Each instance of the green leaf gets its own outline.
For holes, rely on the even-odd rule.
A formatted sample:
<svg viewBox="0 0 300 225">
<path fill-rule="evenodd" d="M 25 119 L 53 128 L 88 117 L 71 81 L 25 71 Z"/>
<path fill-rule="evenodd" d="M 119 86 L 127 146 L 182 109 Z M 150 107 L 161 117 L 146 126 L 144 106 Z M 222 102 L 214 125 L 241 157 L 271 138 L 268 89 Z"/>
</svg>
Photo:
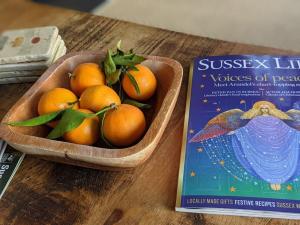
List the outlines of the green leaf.
<svg viewBox="0 0 300 225">
<path fill-rule="evenodd" d="M 147 109 L 151 108 L 151 105 L 143 103 L 130 99 L 125 99 L 123 103 L 132 105 L 142 109 Z"/>
<path fill-rule="evenodd" d="M 139 71 L 139 69 L 135 66 L 129 66 L 128 69 L 131 70 L 135 71 Z"/>
<path fill-rule="evenodd" d="M 117 65 L 126 66 L 127 66 L 127 63 L 131 63 L 132 58 L 134 57 L 134 53 L 129 53 L 131 54 L 124 54 L 122 55 L 118 54 L 112 57 L 115 63 L 117 63 Z"/>
<path fill-rule="evenodd" d="M 113 57 L 112 58 L 115 64 L 115 65 L 132 66 L 133 66 L 142 62 L 146 59 L 145 58 L 141 56 L 136 55 L 132 53 L 131 54 L 123 55 L 117 55 Z"/>
<path fill-rule="evenodd" d="M 132 60 L 135 65 L 140 63 L 144 61 L 145 59 L 143 56 L 135 55 L 134 56 L 132 59 Z"/>
<path fill-rule="evenodd" d="M 116 48 L 117 46 L 117 49 L 121 50 L 121 45 L 122 41 L 120 39 L 117 43 Z"/>
<path fill-rule="evenodd" d="M 111 50 L 108 50 L 106 57 L 104 61 L 104 69 L 106 76 L 110 76 L 112 74 L 116 72 L 116 66 L 113 60 Z"/>
<path fill-rule="evenodd" d="M 55 139 L 60 137 L 64 135 L 63 134 L 76 128 L 85 120 L 83 119 L 90 117 L 95 116 L 95 114 L 89 114 L 81 112 L 77 110 L 70 109 L 66 109 L 61 118 L 57 126 L 51 131 L 47 137 L 47 138 L 51 139 Z"/>
<path fill-rule="evenodd" d="M 114 146 L 105 138 L 104 134 L 103 127 L 106 114 L 106 112 L 105 112 L 100 119 L 101 121 L 101 127 L 100 131 L 101 135 L 101 138 L 106 145 L 112 148 Z"/>
<path fill-rule="evenodd" d="M 121 69 L 117 69 L 115 72 L 107 76 L 106 77 L 106 81 L 109 86 L 110 86 L 118 82 L 121 74 Z"/>
<path fill-rule="evenodd" d="M 119 40 L 116 47 L 117 47 L 117 51 L 116 52 L 113 56 L 113 57 L 117 55 L 123 55 L 121 56 L 125 55 L 125 53 L 121 48 L 121 40 Z"/>
<path fill-rule="evenodd" d="M 122 49 L 117 49 L 117 53 L 112 56 L 113 57 L 117 56 L 118 55 L 123 56 L 125 54 L 124 51 L 120 50 Z"/>
<path fill-rule="evenodd" d="M 140 95 L 140 90 L 138 85 L 133 75 L 128 72 L 126 73 L 126 77 L 127 75 L 130 81 L 133 85 L 138 95 Z"/>
<path fill-rule="evenodd" d="M 112 53 L 112 57 L 119 55 L 123 55 L 121 56 L 125 55 L 125 53 L 121 48 L 121 42 L 123 41 L 119 40 L 117 43 L 116 48 L 117 51 L 113 54 Z"/>
<path fill-rule="evenodd" d="M 7 125 L 16 126 L 36 126 L 40 125 L 45 124 L 53 120 L 61 114 L 64 110 L 60 110 L 60 111 L 50 113 L 39 116 L 28 120 L 23 121 L 11 122 L 6 123 Z"/>
<path fill-rule="evenodd" d="M 125 54 L 125 55 L 119 58 L 127 59 L 128 61 L 128 59 L 132 60 L 135 55 L 136 54 L 132 52 L 132 53 Z"/>
</svg>

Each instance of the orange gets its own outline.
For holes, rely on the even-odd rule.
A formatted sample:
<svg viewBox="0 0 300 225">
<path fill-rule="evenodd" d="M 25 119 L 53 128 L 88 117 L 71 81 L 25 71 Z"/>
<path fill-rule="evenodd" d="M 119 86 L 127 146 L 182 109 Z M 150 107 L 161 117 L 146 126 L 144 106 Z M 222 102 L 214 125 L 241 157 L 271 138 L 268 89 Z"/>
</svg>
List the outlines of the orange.
<svg viewBox="0 0 300 225">
<path fill-rule="evenodd" d="M 78 100 L 75 94 L 69 90 L 64 88 L 55 88 L 51 90 L 44 93 L 41 97 L 38 104 L 38 114 L 41 115 L 61 110 L 71 107 L 70 103 L 75 103 L 73 102 L 79 101 Z M 49 126 L 54 127 L 56 123 L 55 124 L 55 121 L 48 124 Z M 78 108 L 78 103 L 73 104 L 73 108 Z"/>
<path fill-rule="evenodd" d="M 88 118 L 87 118 L 76 128 L 64 134 L 63 137 L 66 141 L 78 144 L 87 145 L 92 145 L 96 143 L 100 136 L 100 125 L 99 120 L 97 116 L 94 117 Z M 86 113 L 93 113 L 89 110 L 85 109 L 77 109 L 80 111 Z"/>
<path fill-rule="evenodd" d="M 83 108 L 88 109 L 92 111 L 97 112 L 104 108 L 105 107 L 110 105 L 114 103 L 117 105 L 121 104 L 121 101 L 119 97 L 115 91 L 111 88 L 107 86 L 103 85 L 96 85 L 98 86 L 93 86 L 88 88 L 81 94 L 80 99 L 80 108 Z"/>
<path fill-rule="evenodd" d="M 138 108 L 134 106 L 126 104 L 122 104 L 113 109 L 107 112 L 103 122 L 103 132 L 104 136 L 110 143 L 114 145 L 123 147 L 128 146 L 135 143 L 144 133 L 146 126 L 146 121 L 143 112 Z"/>
<path fill-rule="evenodd" d="M 70 82 L 71 90 L 78 96 L 80 96 L 83 91 L 87 88 L 91 86 L 97 85 L 101 85 L 105 84 L 105 76 L 98 64 L 94 63 L 82 63 L 77 66 L 70 77 Z"/>
<path fill-rule="evenodd" d="M 140 94 L 138 94 L 130 80 L 127 74 L 126 73 L 122 81 L 122 86 L 126 94 L 133 99 L 143 101 L 149 99 L 154 93 L 156 89 L 157 83 L 156 79 L 154 75 L 150 69 L 143 65 L 139 64 L 135 66 L 139 71 L 136 71 L 132 70 L 128 71 L 135 79 L 138 85 L 140 90 Z"/>
</svg>

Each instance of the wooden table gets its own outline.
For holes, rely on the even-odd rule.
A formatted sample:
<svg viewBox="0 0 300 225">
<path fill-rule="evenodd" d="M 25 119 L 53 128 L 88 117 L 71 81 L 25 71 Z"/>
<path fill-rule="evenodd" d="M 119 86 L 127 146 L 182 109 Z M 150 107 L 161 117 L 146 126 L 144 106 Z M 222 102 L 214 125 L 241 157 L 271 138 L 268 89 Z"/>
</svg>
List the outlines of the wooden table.
<svg viewBox="0 0 300 225">
<path fill-rule="evenodd" d="M 114 46 L 118 40 L 122 39 L 125 48 L 133 48 L 139 53 L 171 57 L 182 63 L 185 72 L 182 87 L 174 113 L 164 134 L 154 154 L 146 163 L 134 170 L 123 172 L 106 172 L 54 163 L 29 156 L 26 157 L 0 203 L 0 224 L 32 225 L 53 224 L 61 225 L 82 224 L 96 225 L 101 224 L 109 225 L 116 224 L 128 225 L 141 224 L 149 225 L 178 224 L 220 224 L 225 225 L 242 224 L 296 224 L 296 221 L 212 215 L 179 213 L 174 211 L 177 183 L 177 178 L 181 143 L 189 64 L 196 55 L 243 54 L 278 54 L 293 53 L 286 51 L 262 47 L 227 42 L 154 28 L 73 11 L 41 5 L 22 0 L 1 0 L 0 9 L 0 30 L 48 25 L 54 25 L 58 26 L 69 52 L 90 49 L 95 50 Z M 0 118 L 4 115 L 17 99 L 21 97 L 32 84 L 18 84 L 14 85 L 0 85 Z"/>
</svg>

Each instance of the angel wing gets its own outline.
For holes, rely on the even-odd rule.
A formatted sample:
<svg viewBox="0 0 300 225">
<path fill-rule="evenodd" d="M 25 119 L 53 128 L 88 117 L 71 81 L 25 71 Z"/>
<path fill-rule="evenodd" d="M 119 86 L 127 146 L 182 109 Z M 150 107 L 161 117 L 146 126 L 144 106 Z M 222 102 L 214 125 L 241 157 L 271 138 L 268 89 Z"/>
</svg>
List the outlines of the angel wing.
<svg viewBox="0 0 300 225">
<path fill-rule="evenodd" d="M 300 110 L 292 109 L 286 112 L 287 115 L 293 119 L 291 120 L 283 120 L 286 124 L 295 129 L 300 130 Z"/>
<path fill-rule="evenodd" d="M 246 125 L 247 124 L 249 120 L 241 119 L 241 115 L 245 112 L 239 109 L 232 109 L 219 114 L 215 117 L 208 121 L 208 122 L 204 128 L 191 138 L 189 142 L 198 142 L 215 137 L 220 136 L 235 130 Z"/>
</svg>

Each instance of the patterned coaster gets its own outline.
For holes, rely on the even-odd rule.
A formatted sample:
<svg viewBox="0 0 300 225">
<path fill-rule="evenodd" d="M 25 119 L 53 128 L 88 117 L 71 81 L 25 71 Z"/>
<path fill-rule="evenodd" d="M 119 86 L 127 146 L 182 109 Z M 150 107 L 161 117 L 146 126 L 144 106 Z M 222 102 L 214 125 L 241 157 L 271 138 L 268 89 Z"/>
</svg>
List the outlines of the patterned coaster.
<svg viewBox="0 0 300 225">
<path fill-rule="evenodd" d="M 44 70 L 50 65 L 57 59 L 62 56 L 66 54 L 66 48 L 64 42 L 59 35 L 58 38 L 59 41 L 57 45 L 56 43 L 55 46 L 57 46 L 56 50 L 54 46 L 55 51 L 51 58 L 46 61 L 28 62 L 21 63 L 7 64 L 0 65 L 0 72 L 13 71 L 20 71 L 27 70 L 25 71 L 34 70 Z"/>
<path fill-rule="evenodd" d="M 9 64 L 26 62 L 39 61 L 47 61 L 52 57 L 55 46 L 57 42 L 58 34 L 58 28 L 53 26 L 47 27 L 42 27 L 26 29 L 14 30 L 7 31 L 1 34 L 0 39 L 0 64 Z"/>
</svg>

